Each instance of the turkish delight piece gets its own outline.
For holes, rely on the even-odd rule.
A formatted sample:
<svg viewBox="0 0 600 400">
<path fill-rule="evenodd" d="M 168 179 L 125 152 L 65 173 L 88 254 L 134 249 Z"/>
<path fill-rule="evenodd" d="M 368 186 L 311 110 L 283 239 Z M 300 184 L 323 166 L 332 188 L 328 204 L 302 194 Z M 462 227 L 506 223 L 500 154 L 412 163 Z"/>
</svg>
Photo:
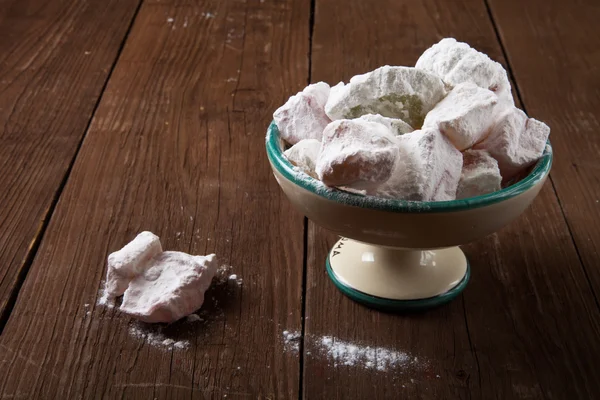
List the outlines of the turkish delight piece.
<svg viewBox="0 0 600 400">
<path fill-rule="evenodd" d="M 465 82 L 472 82 L 478 86 L 493 91 L 499 98 L 500 102 L 510 105 L 514 105 L 510 83 L 506 72 L 500 63 L 492 60 L 485 54 L 473 49 L 467 43 L 459 42 L 452 38 L 445 38 L 425 51 L 418 60 L 415 67 L 432 73 L 440 77 L 448 86 L 452 87 Z"/>
<path fill-rule="evenodd" d="M 136 276 L 142 273 L 147 269 L 151 259 L 156 255 L 162 253 L 162 248 L 159 237 L 150 232 L 144 231 L 139 234 L 129 243 L 119 250 L 110 254 L 107 262 L 108 266 L 105 287 L 105 294 L 109 299 L 123 295 L 130 281 Z"/>
<path fill-rule="evenodd" d="M 216 256 L 212 254 L 207 256 L 193 256 L 185 253 L 173 251 L 167 251 L 159 254 L 152 259 L 149 268 L 142 274 L 133 279 L 125 292 L 120 310 L 129 315 L 148 323 L 169 323 L 174 322 L 192 313 L 201 307 L 204 301 L 204 294 L 210 285 L 217 268 Z"/>
<path fill-rule="evenodd" d="M 326 114 L 333 120 L 358 118 L 367 114 L 379 114 L 385 117 L 401 119 L 413 127 L 420 128 L 426 115 L 446 94 L 444 84 L 439 77 L 425 71 L 416 68 L 383 66 L 371 72 L 361 75 L 354 76 L 347 85 L 340 86 L 330 95 L 325 107 Z"/>
<path fill-rule="evenodd" d="M 392 118 L 384 117 L 380 115 L 376 114 L 365 114 L 358 119 L 367 121 L 380 123 L 386 126 L 390 131 L 396 135 L 400 135 L 414 131 L 414 129 L 408 124 L 402 120 L 397 118 Z"/>
<path fill-rule="evenodd" d="M 479 141 L 487 135 L 494 122 L 495 107 L 497 103 L 497 96 L 489 90 L 481 88 L 470 82 L 459 84 L 426 115 L 424 126 L 436 126 L 440 131 L 448 137 L 458 150 L 463 151 Z"/>
<path fill-rule="evenodd" d="M 443 134 L 433 128 L 426 128 L 405 134 L 397 137 L 400 154 L 391 178 L 377 188 L 374 194 L 381 197 L 417 201 L 440 201 L 451 200 L 455 198 L 462 167 L 462 155 Z"/>
<path fill-rule="evenodd" d="M 457 191 L 456 198 L 460 199 L 478 196 L 494 192 L 500 190 L 502 178 L 499 170 L 497 161 L 485 150 L 468 150 L 463 153 L 463 166 Z"/>
<path fill-rule="evenodd" d="M 486 150 L 497 160 L 500 171 L 504 181 L 508 180 L 536 162 L 542 156 L 551 129 L 544 123 L 529 117 L 520 109 L 514 107 L 499 118 L 498 122 L 492 127 L 488 136 L 472 148 Z"/>
<path fill-rule="evenodd" d="M 398 149 L 395 136 L 386 126 L 378 123 L 356 119 L 354 120 L 337 120 L 328 125 L 324 131 L 320 155 L 317 161 L 316 170 L 319 179 L 328 186 L 345 186 L 356 189 L 366 189 L 383 182 L 389 178 L 393 170 L 398 154 Z"/>
<path fill-rule="evenodd" d="M 284 152 L 284 154 L 291 163 L 301 169 L 302 171 L 311 176 L 316 177 L 315 166 L 320 152 L 321 142 L 315 139 L 304 139 L 299 142 Z"/>
<path fill-rule="evenodd" d="M 330 86 L 326 83 L 320 82 L 308 86 L 304 90 L 289 98 L 287 102 L 275 111 L 273 117 L 283 139 L 293 145 L 304 139 L 315 139 L 320 140 L 324 129 L 331 121 L 325 113 L 324 108 L 329 96 Z"/>
</svg>

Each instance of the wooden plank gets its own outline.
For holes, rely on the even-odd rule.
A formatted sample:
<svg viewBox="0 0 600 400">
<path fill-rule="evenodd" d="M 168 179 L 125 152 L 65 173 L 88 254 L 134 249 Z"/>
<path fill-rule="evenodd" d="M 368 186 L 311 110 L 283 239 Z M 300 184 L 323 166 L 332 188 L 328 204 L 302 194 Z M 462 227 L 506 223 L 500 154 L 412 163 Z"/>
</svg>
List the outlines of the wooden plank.
<svg viewBox="0 0 600 400">
<path fill-rule="evenodd" d="M 303 376 L 305 398 L 499 398 L 571 398 L 566 393 L 576 393 L 576 398 L 592 398 L 599 390 L 594 371 L 598 366 L 599 345 L 597 338 L 600 317 L 551 185 L 547 184 L 532 206 L 519 220 L 496 234 L 463 247 L 472 265 L 472 278 L 463 295 L 447 306 L 419 315 L 393 315 L 372 311 L 356 304 L 342 295 L 327 278 L 324 266 L 326 255 L 336 238 L 310 222 L 309 227 L 306 295 L 305 356 Z M 312 60 L 312 81 L 323 80 L 334 83 L 385 64 L 412 65 L 423 50 L 443 37 L 452 36 L 469 43 L 503 63 L 502 53 L 484 3 L 474 0 L 439 2 L 431 0 L 419 2 L 399 1 L 381 1 L 376 6 L 359 1 L 317 1 Z M 325 355 L 319 343 L 325 335 L 362 346 L 379 346 L 417 357 L 416 366 L 379 371 L 368 366 L 363 360 L 355 365 L 336 365 L 331 355 Z"/>
<path fill-rule="evenodd" d="M 300 329 L 303 250 L 303 218 L 292 210 L 271 174 L 264 150 L 264 135 L 273 111 L 287 96 L 305 86 L 308 74 L 308 36 L 309 4 L 290 1 L 148 1 L 143 4 L 101 102 L 16 305 L 0 342 L 0 397 L 63 398 L 297 398 L 299 387 L 299 353 L 285 350 L 281 331 Z M 191 342 L 188 349 L 165 349 L 152 345 L 153 338 L 137 339 L 129 331 L 158 329 L 138 326 L 116 311 L 95 306 L 107 256 L 144 229 L 160 235 L 164 248 L 199 254 L 214 252 L 243 282 L 219 284 L 208 294 L 202 322 L 181 322 L 163 329 L 167 337 Z"/>
<path fill-rule="evenodd" d="M 597 114 L 600 104 L 600 75 L 597 67 L 600 62 L 600 55 L 597 50 L 600 43 L 597 22 L 600 17 L 600 8 L 596 1 L 580 1 L 572 4 L 558 1 L 530 1 L 516 7 L 517 2 L 512 1 L 490 1 L 490 6 L 522 94 L 526 110 L 533 115 L 547 122 L 552 127 L 552 143 L 557 154 L 551 176 L 581 258 L 594 289 L 597 303 L 600 296 L 600 271 L 597 267 L 600 263 L 600 163 L 598 156 L 600 149 L 600 119 Z"/>
<path fill-rule="evenodd" d="M 7 317 L 34 250 L 38 243 L 42 229 L 78 148 L 138 4 L 138 0 L 97 2 L 91 1 L 51 0 L 0 0 L 0 127 L 0 187 L 3 191 L 0 195 L 0 332 Z"/>
</svg>

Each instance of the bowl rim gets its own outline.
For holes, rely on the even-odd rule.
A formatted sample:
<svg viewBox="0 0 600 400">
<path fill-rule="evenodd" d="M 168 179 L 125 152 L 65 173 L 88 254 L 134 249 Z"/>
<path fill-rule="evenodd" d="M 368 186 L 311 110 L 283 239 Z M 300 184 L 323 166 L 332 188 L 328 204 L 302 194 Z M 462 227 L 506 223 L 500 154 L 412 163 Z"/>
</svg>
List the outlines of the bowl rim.
<svg viewBox="0 0 600 400">
<path fill-rule="evenodd" d="M 551 169 L 553 158 L 553 152 L 549 139 L 541 157 L 527 176 L 514 184 L 495 192 L 479 196 L 464 199 L 432 202 L 414 201 L 382 198 L 374 196 L 355 194 L 327 186 L 317 179 L 310 176 L 299 170 L 289 162 L 283 153 L 281 146 L 281 137 L 277 126 L 273 120 L 268 128 L 266 138 L 266 149 L 268 158 L 274 169 L 287 179 L 302 188 L 328 200 L 347 205 L 376 210 L 399 213 L 434 213 L 459 211 L 487 206 L 513 198 L 529 190 L 545 179 Z"/>
</svg>

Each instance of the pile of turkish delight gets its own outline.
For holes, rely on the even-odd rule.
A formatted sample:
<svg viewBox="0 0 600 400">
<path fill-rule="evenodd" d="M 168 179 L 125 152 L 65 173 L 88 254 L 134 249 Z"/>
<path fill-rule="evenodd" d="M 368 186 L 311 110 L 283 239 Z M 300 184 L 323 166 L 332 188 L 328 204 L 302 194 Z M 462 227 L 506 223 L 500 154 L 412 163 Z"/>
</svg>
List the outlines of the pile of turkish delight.
<svg viewBox="0 0 600 400">
<path fill-rule="evenodd" d="M 354 76 L 347 85 L 342 82 L 332 87 L 323 82 L 310 85 L 292 97 L 274 113 L 274 120 L 283 139 L 291 146 L 284 153 L 290 162 L 303 172 L 322 181 L 325 185 L 386 198 L 420 201 L 441 201 L 466 198 L 493 192 L 522 175 L 542 156 L 550 130 L 547 125 L 528 116 L 515 106 L 507 73 L 501 65 L 466 44 L 447 37 L 424 52 L 413 67 L 384 66 L 366 74 Z"/>
</svg>

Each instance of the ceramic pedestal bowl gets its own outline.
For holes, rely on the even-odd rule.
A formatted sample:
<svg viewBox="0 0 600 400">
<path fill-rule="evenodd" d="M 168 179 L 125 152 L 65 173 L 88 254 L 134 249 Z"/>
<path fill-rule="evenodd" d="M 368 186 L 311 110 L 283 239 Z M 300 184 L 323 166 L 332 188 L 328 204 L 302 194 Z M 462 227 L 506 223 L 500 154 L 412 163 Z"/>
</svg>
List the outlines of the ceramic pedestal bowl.
<svg viewBox="0 0 600 400">
<path fill-rule="evenodd" d="M 331 249 L 326 261 L 327 273 L 336 286 L 349 297 L 368 306 L 393 311 L 427 309 L 453 300 L 465 287 L 470 277 L 470 266 L 459 245 L 481 238 L 502 228 L 521 214 L 539 193 L 549 173 L 552 162 L 552 150 L 548 144 L 542 157 L 531 169 L 527 176 L 514 184 L 494 193 L 466 199 L 440 202 L 419 202 L 384 199 L 350 193 L 325 186 L 322 182 L 299 171 L 283 155 L 284 145 L 276 126 L 273 122 L 268 129 L 266 145 L 268 157 L 277 181 L 292 204 L 311 220 L 342 237 Z"/>
</svg>

